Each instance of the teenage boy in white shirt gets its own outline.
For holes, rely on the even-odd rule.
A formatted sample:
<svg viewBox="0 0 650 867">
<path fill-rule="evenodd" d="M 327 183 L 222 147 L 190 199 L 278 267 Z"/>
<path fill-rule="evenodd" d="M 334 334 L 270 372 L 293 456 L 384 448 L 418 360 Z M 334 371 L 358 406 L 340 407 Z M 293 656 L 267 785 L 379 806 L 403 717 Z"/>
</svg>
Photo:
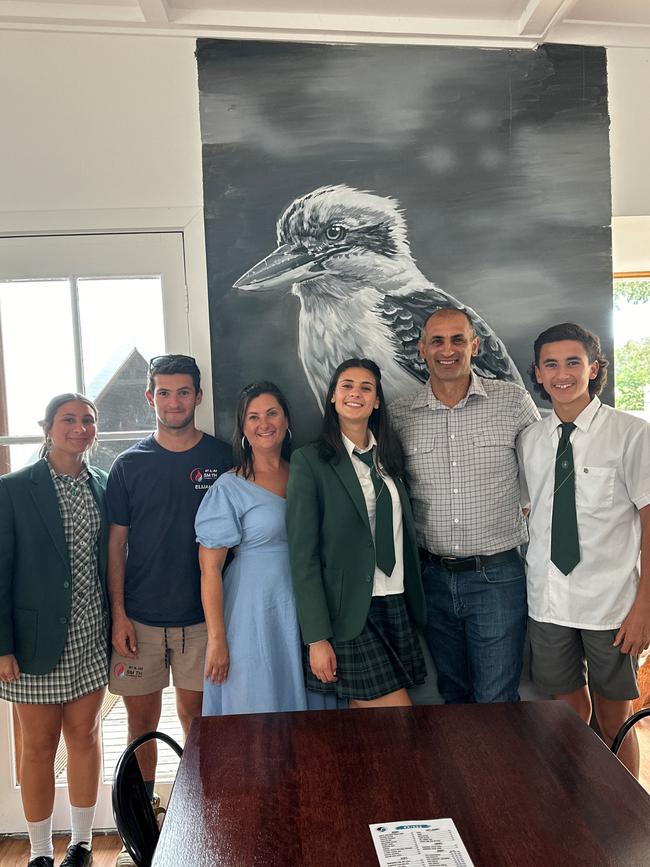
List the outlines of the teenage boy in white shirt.
<svg viewBox="0 0 650 867">
<path fill-rule="evenodd" d="M 522 432 L 518 446 L 530 504 L 527 579 L 533 679 L 541 689 L 568 703 L 588 723 L 593 710 L 587 680 L 594 696 L 593 709 L 604 740 L 610 745 L 621 725 L 631 713 L 631 701 L 637 697 L 637 656 L 650 645 L 650 425 L 641 419 L 604 405 L 598 398 L 607 378 L 607 364 L 597 336 L 574 324 L 566 323 L 547 328 L 535 341 L 531 376 L 536 390 L 553 405 L 553 413 Z M 632 730 L 624 741 L 618 756 L 636 777 L 639 769 L 638 743 Z"/>
</svg>

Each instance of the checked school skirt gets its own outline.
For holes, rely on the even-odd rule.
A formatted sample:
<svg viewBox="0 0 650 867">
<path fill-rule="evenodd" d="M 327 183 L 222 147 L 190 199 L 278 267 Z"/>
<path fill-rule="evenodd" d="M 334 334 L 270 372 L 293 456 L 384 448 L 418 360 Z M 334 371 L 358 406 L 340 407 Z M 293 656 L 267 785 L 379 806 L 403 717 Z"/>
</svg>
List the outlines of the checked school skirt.
<svg viewBox="0 0 650 867">
<path fill-rule="evenodd" d="M 372 597 L 367 619 L 362 632 L 353 639 L 345 641 L 330 640 L 337 658 L 337 680 L 333 683 L 323 683 L 312 673 L 309 663 L 309 647 L 303 647 L 303 661 L 307 688 L 313 692 L 334 693 L 344 699 L 372 700 L 404 688 L 424 683 L 426 668 L 417 633 L 410 619 L 403 594 Z"/>
</svg>

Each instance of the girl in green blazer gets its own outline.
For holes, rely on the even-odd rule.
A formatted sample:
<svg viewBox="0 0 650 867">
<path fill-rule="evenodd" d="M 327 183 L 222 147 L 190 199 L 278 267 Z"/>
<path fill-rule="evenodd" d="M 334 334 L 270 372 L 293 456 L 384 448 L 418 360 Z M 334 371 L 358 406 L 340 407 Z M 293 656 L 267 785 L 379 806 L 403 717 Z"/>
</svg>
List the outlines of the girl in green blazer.
<svg viewBox="0 0 650 867">
<path fill-rule="evenodd" d="M 290 558 L 299 620 L 305 645 L 304 664 L 308 689 L 320 692 L 334 692 L 353 706 L 410 704 L 407 688 L 423 682 L 426 671 L 416 629 L 424 624 L 425 606 L 412 513 L 404 483 L 404 458 L 401 446 L 391 427 L 384 401 L 379 367 L 371 360 L 352 358 L 340 364 L 330 380 L 320 440 L 297 451 L 292 457 L 287 494 L 287 520 Z"/>
<path fill-rule="evenodd" d="M 61 867 L 85 867 L 92 862 L 92 827 L 100 770 L 99 716 L 108 676 L 108 611 L 105 586 L 107 523 L 104 510 L 105 472 L 87 465 L 86 456 L 96 437 L 97 409 L 89 399 L 73 392 L 55 397 L 48 405 L 42 424 L 46 439 L 38 463 L 0 478 L 0 697 L 14 703 L 21 729 L 20 788 L 32 848 L 28 867 L 53 867 L 52 818 L 54 799 L 54 760 L 61 733 L 67 745 L 72 841 Z"/>
</svg>

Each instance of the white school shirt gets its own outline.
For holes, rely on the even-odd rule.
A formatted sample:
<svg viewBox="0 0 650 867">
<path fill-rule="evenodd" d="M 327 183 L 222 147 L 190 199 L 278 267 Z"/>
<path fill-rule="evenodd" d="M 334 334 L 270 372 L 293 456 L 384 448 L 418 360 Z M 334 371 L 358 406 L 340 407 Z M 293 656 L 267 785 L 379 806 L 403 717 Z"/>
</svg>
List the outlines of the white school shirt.
<svg viewBox="0 0 650 867">
<path fill-rule="evenodd" d="M 372 596 L 381 596 L 399 594 L 404 592 L 404 572 L 402 510 L 398 491 L 393 481 L 380 467 L 379 472 L 390 494 L 392 502 L 392 515 L 395 564 L 392 574 L 388 576 L 377 566 L 375 566 Z M 360 449 L 342 433 L 341 435 L 343 444 L 351 458 L 352 464 L 360 484 L 366 505 L 371 530 L 374 542 L 375 536 L 376 508 L 376 496 L 370 468 L 358 458 L 353 455 L 355 449 L 363 453 L 377 445 L 373 433 L 369 430 L 369 446 L 365 449 Z"/>
<path fill-rule="evenodd" d="M 555 465 L 561 422 L 555 412 L 525 430 L 520 437 L 519 452 L 531 507 L 529 522 L 530 540 L 527 553 L 527 581 L 529 614 L 534 620 L 585 629 L 618 629 L 635 601 L 639 579 L 637 567 L 641 538 L 640 509 L 650 504 L 650 425 L 643 420 L 605 405 L 596 396 L 575 420 L 576 428 L 571 435 L 574 460 L 577 521 L 581 560 L 567 577 L 550 560 L 551 530 Z"/>
</svg>

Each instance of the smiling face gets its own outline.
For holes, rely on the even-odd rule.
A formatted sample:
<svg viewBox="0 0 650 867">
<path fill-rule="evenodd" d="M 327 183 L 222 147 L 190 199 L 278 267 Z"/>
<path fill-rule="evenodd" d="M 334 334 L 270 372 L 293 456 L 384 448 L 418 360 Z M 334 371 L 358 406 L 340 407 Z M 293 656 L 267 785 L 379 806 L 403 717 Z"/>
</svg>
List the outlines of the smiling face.
<svg viewBox="0 0 650 867">
<path fill-rule="evenodd" d="M 421 358 L 425 361 L 433 384 L 469 381 L 472 357 L 478 354 L 478 339 L 474 334 L 468 318 L 462 312 L 453 310 L 441 310 L 430 317 L 425 326 L 423 336 L 418 345 Z"/>
<path fill-rule="evenodd" d="M 58 455 L 80 456 L 93 445 L 96 435 L 96 418 L 92 408 L 82 401 L 70 401 L 61 405 L 56 412 L 52 424 L 46 433 L 51 441 L 49 453 L 54 459 Z"/>
<path fill-rule="evenodd" d="M 244 435 L 250 444 L 253 452 L 280 453 L 288 428 L 288 419 L 277 398 L 273 394 L 264 393 L 252 399 L 246 409 L 244 417 L 243 430 Z"/>
<path fill-rule="evenodd" d="M 581 341 L 571 340 L 562 340 L 545 344 L 540 348 L 539 364 L 535 366 L 535 375 L 538 383 L 542 385 L 551 398 L 554 410 L 562 421 L 573 421 L 577 416 L 590 402 L 589 382 L 597 377 L 598 369 L 598 361 L 590 362 L 586 351 Z"/>
<path fill-rule="evenodd" d="M 331 401 L 339 417 L 339 423 L 350 422 L 367 422 L 373 411 L 379 407 L 379 400 L 377 394 L 377 384 L 371 371 L 365 368 L 350 367 L 342 372 L 337 382 Z"/>
<path fill-rule="evenodd" d="M 202 391 L 195 392 L 193 377 L 189 374 L 156 374 L 154 378 L 155 384 L 154 394 L 147 390 L 146 397 L 151 407 L 155 409 L 158 425 L 170 430 L 181 430 L 193 425 L 195 409 L 202 401 Z"/>
</svg>

